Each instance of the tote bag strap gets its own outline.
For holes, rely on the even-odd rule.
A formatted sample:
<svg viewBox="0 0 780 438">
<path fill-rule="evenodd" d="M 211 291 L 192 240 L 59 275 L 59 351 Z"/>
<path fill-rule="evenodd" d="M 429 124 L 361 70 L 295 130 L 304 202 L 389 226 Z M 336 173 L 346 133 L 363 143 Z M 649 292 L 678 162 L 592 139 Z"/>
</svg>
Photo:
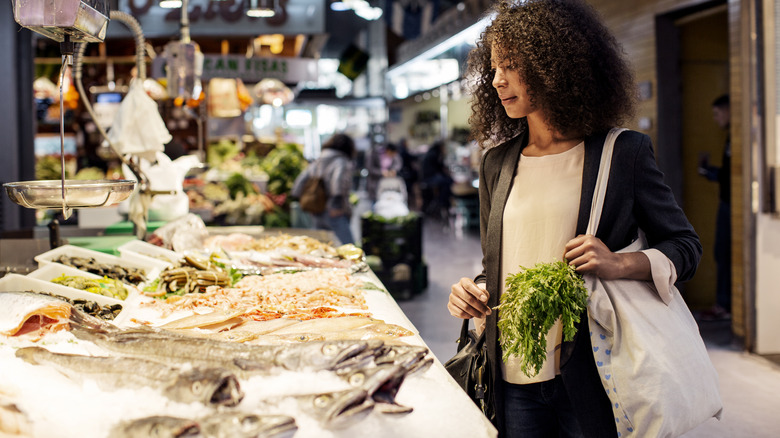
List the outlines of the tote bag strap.
<svg viewBox="0 0 780 438">
<path fill-rule="evenodd" d="M 598 227 L 603 207 L 606 190 L 608 182 L 614 146 L 617 136 L 622 132 L 626 130 L 625 128 L 612 128 L 606 137 L 602 152 L 596 184 L 592 201 L 588 226 L 586 230 L 586 235 L 595 235 Z"/>
</svg>

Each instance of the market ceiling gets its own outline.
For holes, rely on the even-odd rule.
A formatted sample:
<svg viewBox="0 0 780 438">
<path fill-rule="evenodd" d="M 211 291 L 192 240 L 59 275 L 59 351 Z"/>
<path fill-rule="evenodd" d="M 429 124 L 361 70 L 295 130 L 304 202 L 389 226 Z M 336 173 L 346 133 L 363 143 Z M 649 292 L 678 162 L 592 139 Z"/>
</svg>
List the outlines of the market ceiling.
<svg viewBox="0 0 780 438">
<path fill-rule="evenodd" d="M 193 41 L 197 42 L 205 53 L 219 53 L 225 49 L 221 41 L 230 42 L 230 53 L 244 54 L 249 40 L 254 37 L 265 34 L 285 34 L 285 45 L 296 44 L 296 35 L 303 35 L 305 42 L 302 48 L 298 42 L 296 56 L 303 56 L 327 58 L 339 58 L 344 51 L 369 24 L 367 20 L 360 17 L 352 10 L 335 11 L 330 8 L 330 1 L 314 0 L 278 0 L 278 12 L 274 17 L 260 18 L 246 17 L 245 10 L 247 0 L 189 0 L 188 15 L 190 31 Z M 147 39 L 155 41 L 161 39 L 173 40 L 179 38 L 181 25 L 181 9 L 165 9 L 160 7 L 157 0 L 119 0 L 112 7 L 131 14 L 138 20 Z M 110 44 L 111 38 L 124 38 L 130 35 L 122 27 L 109 25 L 106 42 Z M 282 56 L 290 56 L 289 49 Z"/>
</svg>

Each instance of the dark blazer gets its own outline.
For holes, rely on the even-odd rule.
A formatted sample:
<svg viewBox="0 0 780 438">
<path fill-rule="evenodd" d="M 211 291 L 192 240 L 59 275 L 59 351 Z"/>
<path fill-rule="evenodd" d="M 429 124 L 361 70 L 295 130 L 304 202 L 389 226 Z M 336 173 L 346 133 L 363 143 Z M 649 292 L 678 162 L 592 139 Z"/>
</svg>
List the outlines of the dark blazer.
<svg viewBox="0 0 780 438">
<path fill-rule="evenodd" d="M 663 252 L 673 263 L 680 281 L 689 280 L 694 274 L 702 253 L 702 248 L 698 236 L 675 200 L 672 191 L 663 181 L 663 175 L 656 164 L 650 139 L 647 135 L 632 131 L 625 131 L 617 137 L 603 210 L 596 236 L 602 240 L 610 250 L 616 251 L 630 244 L 637 236 L 638 227 L 645 232 L 649 246 Z M 488 304 L 492 307 L 498 305 L 501 282 L 500 273 L 503 218 L 503 212 L 522 150 L 528 143 L 527 132 L 487 151 L 481 162 L 479 189 L 480 209 L 480 227 L 483 257 L 483 271 L 474 281 L 485 283 L 490 295 Z M 589 336 L 576 336 L 574 341 L 563 343 L 561 354 L 561 375 L 585 436 L 606 436 L 605 430 L 614 430 L 614 420 L 611 409 L 594 364 Z M 580 204 L 576 231 L 577 235 L 585 233 L 588 221 L 602 151 L 606 133 L 585 138 L 585 153 Z M 500 366 L 501 352 L 497 339 L 497 311 L 487 318 L 486 340 L 496 382 L 497 426 L 502 429 L 502 383 Z M 587 331 L 587 315 L 582 315 L 578 332 Z"/>
</svg>

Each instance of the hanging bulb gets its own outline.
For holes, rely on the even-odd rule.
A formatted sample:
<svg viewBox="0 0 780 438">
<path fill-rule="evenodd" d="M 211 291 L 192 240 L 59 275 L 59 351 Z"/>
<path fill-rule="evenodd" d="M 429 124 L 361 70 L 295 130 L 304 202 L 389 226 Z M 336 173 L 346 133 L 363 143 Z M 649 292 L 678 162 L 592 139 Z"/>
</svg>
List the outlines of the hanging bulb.
<svg viewBox="0 0 780 438">
<path fill-rule="evenodd" d="M 160 0 L 158 4 L 161 8 L 170 9 L 181 8 L 182 6 L 182 0 Z"/>
</svg>

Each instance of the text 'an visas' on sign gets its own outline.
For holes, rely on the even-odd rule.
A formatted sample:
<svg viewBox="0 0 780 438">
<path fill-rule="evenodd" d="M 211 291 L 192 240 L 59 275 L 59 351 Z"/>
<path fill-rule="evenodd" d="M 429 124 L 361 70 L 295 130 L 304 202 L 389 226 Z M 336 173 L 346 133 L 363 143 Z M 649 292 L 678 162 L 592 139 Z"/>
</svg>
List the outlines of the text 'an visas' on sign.
<svg viewBox="0 0 780 438">
<path fill-rule="evenodd" d="M 291 58 L 287 57 L 247 58 L 241 55 L 205 55 L 204 57 L 202 78 L 207 79 L 218 77 L 239 78 L 248 83 L 254 83 L 266 78 L 276 78 L 285 83 L 296 83 L 304 81 L 315 81 L 317 77 L 317 59 Z"/>
</svg>

